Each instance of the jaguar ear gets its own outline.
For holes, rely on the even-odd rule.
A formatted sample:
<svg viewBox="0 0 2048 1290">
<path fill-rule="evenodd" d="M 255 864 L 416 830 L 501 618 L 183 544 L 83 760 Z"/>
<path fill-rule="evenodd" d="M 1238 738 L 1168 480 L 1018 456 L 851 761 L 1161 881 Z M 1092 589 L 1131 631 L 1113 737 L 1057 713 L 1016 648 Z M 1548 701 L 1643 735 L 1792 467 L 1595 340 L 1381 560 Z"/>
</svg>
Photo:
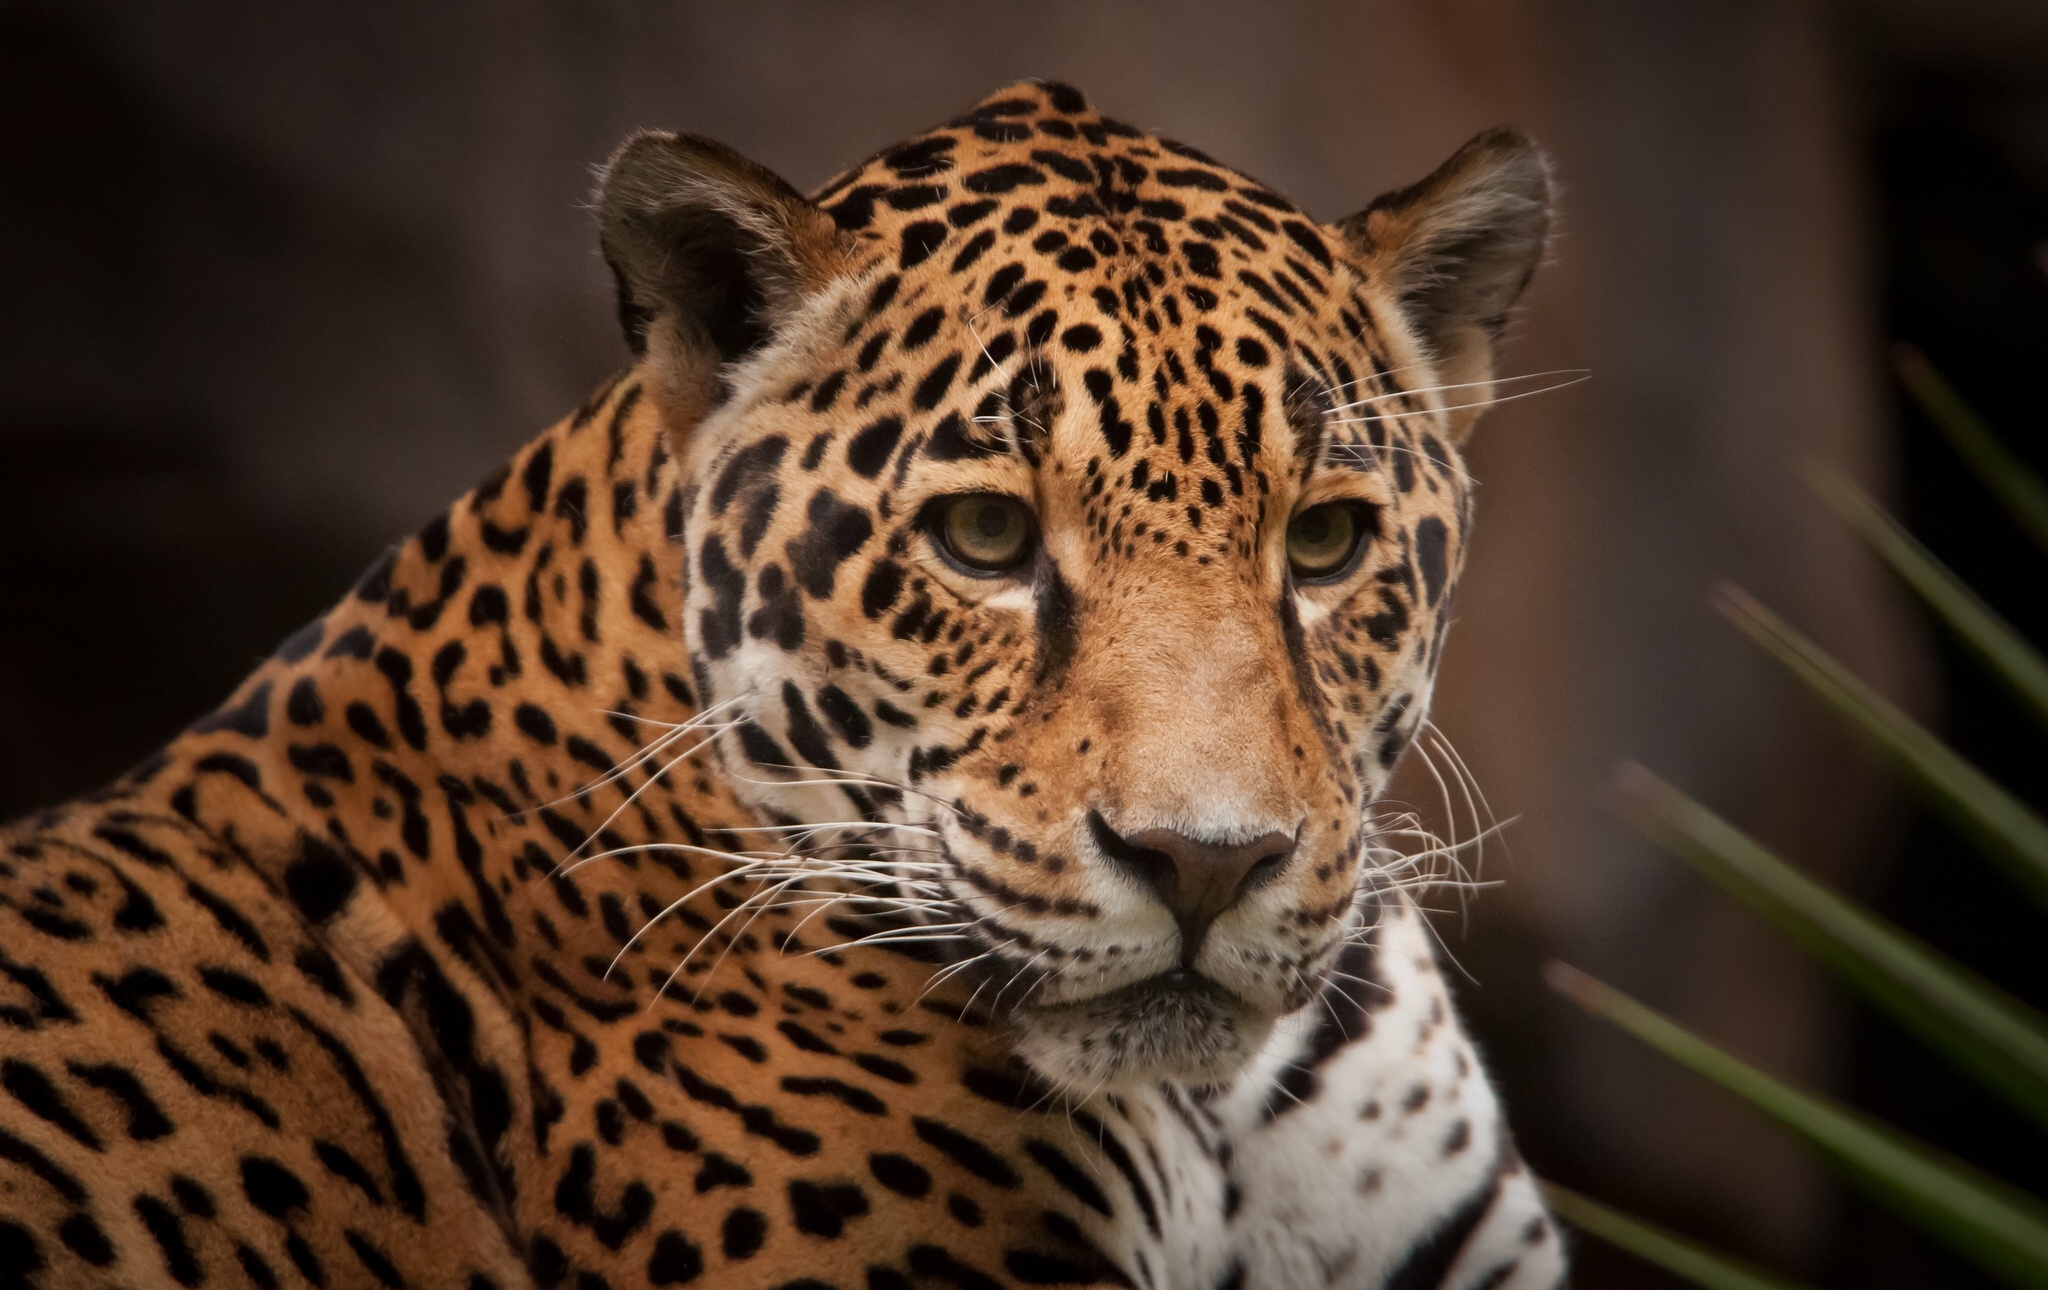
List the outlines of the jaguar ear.
<svg viewBox="0 0 2048 1290">
<path fill-rule="evenodd" d="M 727 396 L 720 369 L 764 344 L 807 298 L 823 288 L 845 264 L 835 221 L 780 177 L 721 144 L 701 136 L 649 131 L 632 136 L 616 151 L 604 170 L 597 198 L 602 250 L 617 282 L 619 313 L 629 347 L 648 361 L 651 390 L 675 434 L 685 432 Z"/>
<path fill-rule="evenodd" d="M 1400 309 L 1436 362 L 1440 380 L 1446 384 L 1472 382 L 1446 403 L 1483 404 L 1488 396 L 1497 343 L 1510 309 L 1541 261 L 1551 222 L 1551 187 L 1548 162 L 1532 142 L 1516 130 L 1498 128 L 1474 137 L 1433 173 L 1416 184 L 1384 195 L 1338 225 L 1371 274 L 1393 291 Z M 1474 407 L 1451 412 L 1451 432 L 1459 441 L 1467 436 L 1481 409 Z"/>
</svg>

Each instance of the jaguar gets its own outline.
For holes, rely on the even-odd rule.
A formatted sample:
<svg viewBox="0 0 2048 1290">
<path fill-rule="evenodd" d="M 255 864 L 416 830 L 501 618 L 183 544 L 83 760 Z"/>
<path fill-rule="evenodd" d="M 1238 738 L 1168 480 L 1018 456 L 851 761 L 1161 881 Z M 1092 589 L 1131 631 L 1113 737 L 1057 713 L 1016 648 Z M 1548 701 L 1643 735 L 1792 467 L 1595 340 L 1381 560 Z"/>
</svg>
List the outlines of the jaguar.
<svg viewBox="0 0 2048 1290">
<path fill-rule="evenodd" d="M 14 822 L 0 841 L 0 1285 L 496 1288 L 1126 1286 L 1531 1290 L 1563 1279 L 1565 1251 L 1440 975 L 1411 857 L 1391 845 L 1375 803 L 1424 723 L 1473 516 L 1463 445 L 1494 392 L 1503 324 L 1545 250 L 1552 201 L 1545 158 L 1511 129 L 1478 135 L 1430 176 L 1330 225 L 1205 153 L 1103 116 L 1069 86 L 1026 82 L 865 161 L 807 198 L 764 167 L 697 135 L 636 133 L 609 160 L 594 205 L 631 361 L 578 409 L 380 559 L 330 611 L 286 639 L 222 704 L 109 787 Z"/>
</svg>

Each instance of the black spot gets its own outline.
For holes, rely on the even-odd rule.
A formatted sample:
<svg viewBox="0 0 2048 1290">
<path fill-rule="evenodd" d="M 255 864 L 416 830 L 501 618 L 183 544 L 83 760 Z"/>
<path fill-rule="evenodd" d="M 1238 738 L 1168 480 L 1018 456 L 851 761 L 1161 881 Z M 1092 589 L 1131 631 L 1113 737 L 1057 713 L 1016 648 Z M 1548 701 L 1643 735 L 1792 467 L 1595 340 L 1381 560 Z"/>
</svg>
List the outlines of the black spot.
<svg viewBox="0 0 2048 1290">
<path fill-rule="evenodd" d="M 78 1212 L 67 1218 L 59 1228 L 58 1235 L 68 1249 L 93 1266 L 104 1267 L 114 1260 L 114 1250 L 104 1231 L 88 1213 Z M 0 1265 L 14 1269 L 18 1272 L 34 1271 L 40 1262 L 39 1255 L 32 1263 L 29 1250 L 10 1250 L 5 1234 L 0 1234 Z"/>
<path fill-rule="evenodd" d="M 21 1060 L 9 1059 L 0 1063 L 0 1084 L 30 1112 L 59 1129 L 82 1145 L 94 1151 L 102 1151 L 103 1145 L 97 1134 L 79 1117 L 52 1081 L 35 1065 Z"/>
<path fill-rule="evenodd" d="M 832 595 L 837 567 L 867 542 L 874 530 L 867 510 L 840 501 L 829 489 L 820 489 L 811 499 L 807 508 L 808 528 L 788 544 L 787 552 L 796 580 L 812 597 L 823 600 Z M 711 578 L 710 560 L 716 538 L 707 539 L 703 561 L 707 579 Z M 733 616 L 737 618 L 740 583 L 733 590 Z M 711 648 L 707 609 L 706 649 Z M 722 652 L 712 649 L 713 657 L 722 657 Z"/>
<path fill-rule="evenodd" d="M 659 1234 L 645 1272 L 651 1285 L 660 1286 L 683 1284 L 693 1280 L 701 1274 L 704 1265 L 700 1249 L 680 1232 L 671 1229 Z"/>
<path fill-rule="evenodd" d="M 892 1153 L 876 1153 L 869 1156 L 870 1169 L 877 1180 L 894 1192 L 913 1198 L 921 1198 L 929 1193 L 932 1185 L 931 1173 L 922 1166 L 905 1156 Z"/>
<path fill-rule="evenodd" d="M 797 1096 L 831 1096 L 850 1108 L 865 1115 L 882 1116 L 888 1113 L 887 1105 L 869 1091 L 836 1078 L 819 1076 L 814 1077 L 786 1076 L 779 1082 L 782 1090 Z"/>
<path fill-rule="evenodd" d="M 267 1007 L 270 1001 L 267 993 L 257 981 L 241 973 L 219 966 L 203 966 L 197 970 L 202 983 L 215 993 L 234 1002 L 257 1007 Z"/>
<path fill-rule="evenodd" d="M 721 516 L 733 500 L 743 489 L 768 479 L 779 465 L 788 448 L 788 441 L 783 436 L 769 436 L 735 452 L 715 482 L 710 498 L 713 514 Z"/>
<path fill-rule="evenodd" d="M 694 1188 L 699 1195 L 723 1186 L 745 1187 L 753 1185 L 753 1177 L 745 1167 L 713 1150 L 705 1155 L 704 1162 L 694 1180 Z"/>
<path fill-rule="evenodd" d="M 866 1196 L 858 1186 L 850 1184 L 822 1184 L 796 1178 L 789 1183 L 788 1191 L 793 1220 L 800 1231 L 828 1238 L 837 1238 L 842 1235 L 847 1220 L 865 1216 L 870 1208 Z"/>
<path fill-rule="evenodd" d="M 855 472 L 865 478 L 874 478 L 885 467 L 901 436 L 903 429 L 903 421 L 894 415 L 879 419 L 859 432 L 849 441 L 846 452 L 847 461 Z"/>
<path fill-rule="evenodd" d="M 1414 537 L 1417 561 L 1424 581 L 1428 604 L 1434 607 L 1438 602 L 1447 577 L 1447 529 L 1441 519 L 1431 516 L 1423 519 L 1417 524 Z"/>
<path fill-rule="evenodd" d="M 124 1104 L 128 1112 L 127 1132 L 130 1138 L 139 1141 L 149 1141 L 165 1136 L 172 1131 L 173 1125 L 136 1075 L 127 1067 L 112 1063 L 88 1066 L 73 1061 L 66 1066 L 69 1072 L 81 1081 L 110 1095 Z"/>
<path fill-rule="evenodd" d="M 762 603 L 748 618 L 748 631 L 755 639 L 771 639 L 784 651 L 793 652 L 801 645 L 805 634 L 805 623 L 801 600 L 794 587 L 788 584 L 781 566 L 771 562 L 762 569 L 757 579 L 757 589 Z"/>
<path fill-rule="evenodd" d="M 759 765 L 776 768 L 792 768 L 793 764 L 787 751 L 770 735 L 755 722 L 747 721 L 741 724 L 738 730 L 742 748 L 747 757 Z"/>
<path fill-rule="evenodd" d="M 1441 1285 L 1448 1275 L 1453 1264 L 1488 1211 L 1499 1187 L 1500 1171 L 1496 1166 L 1436 1228 L 1417 1241 L 1383 1284 L 1387 1290 L 1423 1290 Z"/>
<path fill-rule="evenodd" d="M 550 487 L 552 467 L 552 445 L 543 441 L 532 453 L 521 471 L 521 480 L 527 494 L 530 509 L 537 513 L 544 510 Z"/>
<path fill-rule="evenodd" d="M 905 568 L 891 559 L 876 561 L 864 583 L 862 593 L 862 607 L 864 615 L 870 619 L 877 619 L 897 602 L 904 584 Z"/>
<path fill-rule="evenodd" d="M 822 413 L 830 409 L 843 388 L 846 378 L 846 372 L 842 369 L 834 371 L 820 381 L 811 396 L 810 407 L 813 412 Z"/>
<path fill-rule="evenodd" d="M 1062 1188 L 1089 1207 L 1106 1216 L 1113 1213 L 1108 1198 L 1087 1171 L 1051 1144 L 1035 1138 L 1026 1140 L 1025 1149 L 1035 1163 L 1047 1171 Z"/>
<path fill-rule="evenodd" d="M 276 1160 L 267 1157 L 246 1156 L 241 1159 L 241 1174 L 245 1193 L 251 1204 L 270 1217 L 283 1219 L 291 1212 L 306 1209 L 311 1194 L 298 1176 Z"/>
<path fill-rule="evenodd" d="M 758 1210 L 741 1205 L 730 1212 L 722 1225 L 721 1240 L 723 1252 L 728 1259 L 745 1259 L 758 1252 L 764 1243 L 767 1229 L 767 1218 Z"/>
<path fill-rule="evenodd" d="M 962 1168 L 990 1183 L 1005 1188 L 1015 1188 L 1021 1184 L 1021 1179 L 1007 1161 L 989 1147 L 968 1135 L 937 1120 L 917 1115 L 912 1121 L 914 1131 L 921 1140 L 941 1151 Z"/>
<path fill-rule="evenodd" d="M 935 306 L 918 314 L 904 331 L 900 345 L 904 351 L 914 351 L 930 341 L 937 332 L 945 317 L 946 311 L 944 307 Z"/>
<path fill-rule="evenodd" d="M 1190 169 L 1161 169 L 1154 172 L 1154 177 L 1159 183 L 1171 187 L 1193 188 L 1219 192 L 1228 191 L 1229 185 L 1224 178 L 1210 171 Z"/>
<path fill-rule="evenodd" d="M 1332 258 L 1321 236 L 1306 224 L 1297 220 L 1285 220 L 1282 225 L 1283 231 L 1327 272 L 1333 268 Z"/>
<path fill-rule="evenodd" d="M 934 461 L 949 461 L 967 459 L 982 459 L 1003 455 L 1004 450 L 995 444 L 976 437 L 971 433 L 965 420 L 957 413 L 949 413 L 932 429 L 921 450 L 925 456 Z"/>
<path fill-rule="evenodd" d="M 872 723 L 858 705 L 837 686 L 827 685 L 816 694 L 817 706 L 850 746 L 857 749 L 867 747 L 872 741 Z"/>
<path fill-rule="evenodd" d="M 913 406 L 921 410 L 929 410 L 935 407 L 950 389 L 961 360 L 958 353 L 948 355 L 930 370 L 914 389 L 912 398 Z"/>
<path fill-rule="evenodd" d="M 146 1192 L 135 1196 L 133 1208 L 159 1247 L 166 1270 L 174 1282 L 187 1286 L 199 1285 L 204 1278 L 205 1270 L 198 1261 L 185 1236 L 182 1220 L 162 1201 Z"/>
<path fill-rule="evenodd" d="M 298 726 L 310 726 L 319 724 L 324 719 L 324 705 L 321 700 L 317 686 L 311 677 L 304 677 L 296 682 L 289 693 L 286 708 L 286 714 L 289 721 Z"/>
<path fill-rule="evenodd" d="M 883 155 L 882 161 L 903 178 L 919 178 L 941 173 L 951 168 L 952 161 L 944 155 L 955 147 L 955 139 L 943 135 L 919 140 L 899 146 Z"/>
<path fill-rule="evenodd" d="M 285 870 L 284 879 L 287 892 L 305 917 L 316 924 L 326 921 L 339 911 L 354 891 L 358 878 L 354 864 L 331 846 L 308 833 L 300 838 L 299 854 Z"/>
<path fill-rule="evenodd" d="M 977 262 L 982 255 L 995 244 L 996 236 L 993 230 L 984 229 L 973 237 L 956 255 L 949 267 L 949 271 L 956 274 L 963 272 Z"/>
<path fill-rule="evenodd" d="M 991 200 L 981 200 L 962 204 L 952 208 L 948 213 L 948 220 L 955 228 L 967 228 L 985 218 L 997 208 L 998 202 Z"/>
<path fill-rule="evenodd" d="M 740 611 L 745 587 L 744 575 L 730 563 L 721 539 L 715 535 L 707 538 L 699 558 L 700 569 L 714 602 L 700 613 L 700 632 L 706 652 L 714 659 L 724 658 L 739 644 L 741 637 Z"/>
<path fill-rule="evenodd" d="M 944 199 L 948 190 L 942 186 L 924 185 L 910 185 L 886 193 L 885 201 L 893 209 L 900 211 L 916 210 L 935 204 Z"/>
<path fill-rule="evenodd" d="M 355 778 L 352 765 L 341 748 L 331 743 L 323 742 L 313 745 L 287 745 L 287 757 L 293 768 L 305 775 L 336 780 L 345 783 L 353 783 Z"/>
<path fill-rule="evenodd" d="M 984 303 L 992 305 L 1000 301 L 1009 294 L 1024 277 L 1025 270 L 1022 264 L 1012 263 L 997 270 L 992 274 L 984 292 Z"/>
<path fill-rule="evenodd" d="M 1006 193 L 1021 185 L 1041 185 L 1047 179 L 1042 172 L 1030 166 L 1017 163 L 1011 163 L 992 167 L 966 175 L 961 183 L 970 191 L 985 194 Z"/>
<path fill-rule="evenodd" d="M 943 243 L 948 234 L 947 225 L 938 221 L 920 221 L 909 225 L 903 230 L 899 266 L 907 270 L 926 260 L 937 247 Z"/>
<path fill-rule="evenodd" d="M 909 1085 L 917 1082 L 917 1077 L 909 1068 L 900 1063 L 873 1053 L 859 1053 L 854 1055 L 854 1062 L 869 1073 L 898 1084 Z"/>
<path fill-rule="evenodd" d="M 552 745 L 558 738 L 555 725 L 550 715 L 543 709 L 530 703 L 521 703 L 515 711 L 515 724 L 522 733 L 544 745 Z"/>
</svg>

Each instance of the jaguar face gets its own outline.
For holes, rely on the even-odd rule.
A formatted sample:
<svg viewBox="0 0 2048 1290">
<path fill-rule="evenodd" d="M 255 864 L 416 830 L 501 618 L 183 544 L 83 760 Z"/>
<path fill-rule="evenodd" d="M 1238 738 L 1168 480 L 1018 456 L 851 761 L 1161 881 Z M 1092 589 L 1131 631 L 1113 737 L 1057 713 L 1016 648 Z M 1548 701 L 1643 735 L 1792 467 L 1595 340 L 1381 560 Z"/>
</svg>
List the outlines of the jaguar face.
<svg viewBox="0 0 2048 1290">
<path fill-rule="evenodd" d="M 642 135 L 615 157 L 600 204 L 626 316 L 692 485 L 679 524 L 686 560 L 686 641 L 727 769 L 772 827 L 833 829 L 821 871 L 854 876 L 910 914 L 1015 1033 L 1018 1052 L 1047 1077 L 1084 1090 L 1153 1080 L 1220 1081 L 1243 1067 L 1278 1019 L 1309 1004 L 1384 876 L 1368 861 L 1369 807 L 1424 717 L 1472 512 L 1459 446 L 1490 384 L 1494 335 L 1540 253 L 1548 211 L 1544 164 L 1519 135 L 1482 135 L 1436 174 L 1336 226 L 1317 225 L 1282 197 L 1195 152 L 1099 117 L 1070 89 L 1032 84 L 1005 91 L 961 119 L 878 156 L 810 199 L 705 140 Z"/>
</svg>

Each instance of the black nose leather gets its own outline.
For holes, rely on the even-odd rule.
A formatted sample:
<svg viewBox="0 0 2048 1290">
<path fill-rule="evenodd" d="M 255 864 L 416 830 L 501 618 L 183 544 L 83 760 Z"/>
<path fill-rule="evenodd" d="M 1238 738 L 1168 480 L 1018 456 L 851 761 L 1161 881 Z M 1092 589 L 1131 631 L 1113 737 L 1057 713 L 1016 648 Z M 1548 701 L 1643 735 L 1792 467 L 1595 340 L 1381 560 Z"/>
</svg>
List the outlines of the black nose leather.
<svg viewBox="0 0 2048 1290">
<path fill-rule="evenodd" d="M 1098 813 L 1090 811 L 1089 824 L 1096 845 L 1109 860 L 1149 888 L 1171 912 L 1182 934 L 1182 964 L 1191 966 L 1210 924 L 1249 891 L 1271 880 L 1284 865 L 1295 847 L 1295 837 L 1276 831 L 1242 844 L 1223 844 L 1204 841 L 1165 829 L 1148 829 L 1126 836 L 1115 832 Z"/>
</svg>

